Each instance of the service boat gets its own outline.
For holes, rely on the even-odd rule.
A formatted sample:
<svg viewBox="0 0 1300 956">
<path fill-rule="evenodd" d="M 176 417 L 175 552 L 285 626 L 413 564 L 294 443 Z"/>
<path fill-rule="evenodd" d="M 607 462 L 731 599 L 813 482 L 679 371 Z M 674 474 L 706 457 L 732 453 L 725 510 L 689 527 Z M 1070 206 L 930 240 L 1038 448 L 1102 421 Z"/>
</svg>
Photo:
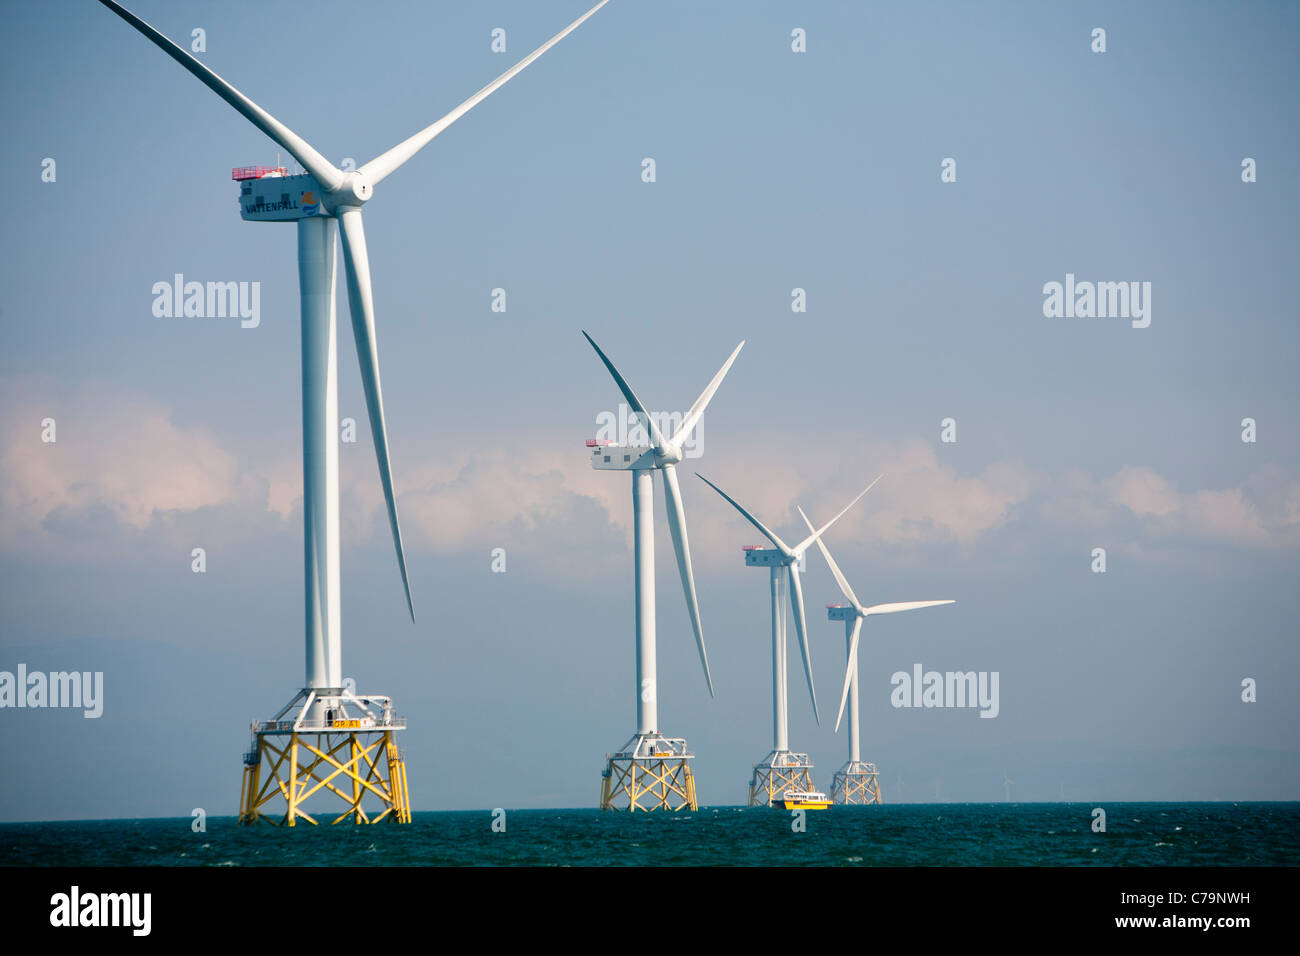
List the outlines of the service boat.
<svg viewBox="0 0 1300 956">
<path fill-rule="evenodd" d="M 802 809 L 826 809 L 831 805 L 831 801 L 827 798 L 826 794 L 818 791 L 788 790 L 783 794 L 784 806 L 787 810 Z"/>
</svg>

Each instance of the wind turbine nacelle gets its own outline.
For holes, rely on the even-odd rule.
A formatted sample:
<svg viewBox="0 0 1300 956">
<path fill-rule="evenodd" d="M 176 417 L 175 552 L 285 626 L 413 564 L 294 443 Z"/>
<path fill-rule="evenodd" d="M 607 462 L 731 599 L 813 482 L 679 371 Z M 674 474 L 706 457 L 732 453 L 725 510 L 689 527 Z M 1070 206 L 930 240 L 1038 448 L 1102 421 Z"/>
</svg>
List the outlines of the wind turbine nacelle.
<svg viewBox="0 0 1300 956">
<path fill-rule="evenodd" d="M 744 549 L 746 566 L 754 567 L 755 566 L 764 567 L 783 566 L 789 563 L 785 555 L 780 551 L 776 549 L 749 546 Z"/>
<path fill-rule="evenodd" d="M 622 445 L 601 440 L 589 439 L 587 445 L 591 453 L 592 468 L 599 470 L 643 470 L 657 467 L 654 449 L 648 446 L 640 446 Z"/>
<path fill-rule="evenodd" d="M 329 215 L 321 201 L 322 189 L 310 174 L 284 175 L 282 167 L 268 169 L 264 167 L 240 167 L 232 171 L 232 178 L 240 183 L 240 206 L 241 218 L 248 221 L 269 222 L 295 221 L 316 216 Z"/>
<path fill-rule="evenodd" d="M 858 616 L 857 610 L 850 605 L 834 604 L 836 605 L 827 605 L 828 620 L 833 621 L 854 621 Z"/>
</svg>

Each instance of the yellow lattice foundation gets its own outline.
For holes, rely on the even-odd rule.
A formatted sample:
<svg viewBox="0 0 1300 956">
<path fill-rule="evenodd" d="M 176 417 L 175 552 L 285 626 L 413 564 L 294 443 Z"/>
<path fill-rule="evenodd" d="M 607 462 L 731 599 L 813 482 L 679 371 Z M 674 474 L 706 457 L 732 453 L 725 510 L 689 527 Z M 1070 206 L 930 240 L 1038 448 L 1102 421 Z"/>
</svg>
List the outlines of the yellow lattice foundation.
<svg viewBox="0 0 1300 956">
<path fill-rule="evenodd" d="M 410 803 L 403 757 L 393 734 L 406 727 L 405 720 L 392 712 L 390 698 L 379 695 L 358 695 L 345 688 L 304 688 L 270 720 L 252 723 L 253 745 L 245 755 L 239 817 L 240 824 L 268 823 L 293 827 L 300 818 L 315 826 L 320 821 L 304 807 L 314 797 L 317 809 L 329 794 L 339 799 L 347 809 L 326 822 L 334 824 L 349 820 L 354 823 L 410 822 Z"/>
<path fill-rule="evenodd" d="M 851 761 L 835 772 L 832 785 L 831 798 L 834 803 L 846 805 L 870 805 L 883 803 L 876 767 L 873 763 Z"/>
<path fill-rule="evenodd" d="M 293 827 L 301 819 L 313 825 L 323 821 L 333 824 L 349 821 L 358 824 L 386 821 L 410 823 L 410 809 L 404 762 L 390 731 L 365 733 L 291 733 L 284 735 L 258 734 L 256 750 L 246 754 L 239 820 L 242 824 L 268 823 Z M 303 807 L 310 798 L 323 793 L 333 794 L 344 804 L 343 812 L 329 819 L 309 814 Z M 363 806 L 369 797 L 370 809 Z"/>
<path fill-rule="evenodd" d="M 638 811 L 698 809 L 694 777 L 689 762 L 695 756 L 686 750 L 684 740 L 653 735 L 635 737 L 619 752 L 608 756 L 606 767 L 602 775 L 600 810 Z"/>
<path fill-rule="evenodd" d="M 785 790 L 813 791 L 814 787 L 811 775 L 812 765 L 806 754 L 799 754 L 786 751 L 774 751 L 761 763 L 755 766 L 749 789 L 749 806 L 769 806 L 782 801 Z"/>
</svg>

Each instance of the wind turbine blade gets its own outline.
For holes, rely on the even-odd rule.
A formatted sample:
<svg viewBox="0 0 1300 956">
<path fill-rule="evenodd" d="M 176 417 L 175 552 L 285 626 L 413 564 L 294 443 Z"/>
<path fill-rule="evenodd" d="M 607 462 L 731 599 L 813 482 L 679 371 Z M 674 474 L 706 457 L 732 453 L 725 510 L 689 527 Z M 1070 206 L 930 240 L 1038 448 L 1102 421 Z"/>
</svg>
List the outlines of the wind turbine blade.
<svg viewBox="0 0 1300 956">
<path fill-rule="evenodd" d="M 836 722 L 836 731 L 838 731 L 846 703 L 852 676 L 857 667 L 857 652 L 862 623 L 866 616 L 877 613 L 891 613 L 944 604 L 955 603 L 955 601 L 939 601 L 907 602 L 883 604 L 864 609 L 858 606 L 859 616 L 855 622 L 852 632 L 846 673 L 839 711 Z"/>
<path fill-rule="evenodd" d="M 815 693 L 810 657 L 810 651 L 807 639 L 804 603 L 797 564 L 791 563 L 788 567 L 794 611 L 794 616 L 800 648 L 816 721 L 820 724 L 819 710 Z"/>
<path fill-rule="evenodd" d="M 681 426 L 673 436 L 671 441 L 674 445 L 688 437 L 698 422 L 745 342 L 742 340 L 693 405 L 685 417 Z"/>
<path fill-rule="evenodd" d="M 594 7 L 563 30 L 437 121 L 363 165 L 359 170 L 369 177 L 372 183 L 377 184 L 402 165 L 447 128 L 511 79 L 574 30 L 609 1 L 601 0 Z"/>
<path fill-rule="evenodd" d="M 583 331 L 584 336 L 592 346 L 612 376 L 628 403 L 637 414 L 650 439 L 656 450 L 663 451 L 665 447 L 664 439 L 645 407 L 636 396 L 629 385 L 606 355 L 593 340 L 589 334 Z"/>
<path fill-rule="evenodd" d="M 857 610 L 861 611 L 862 607 L 834 559 L 819 536 L 816 542 L 834 577 L 844 596 Z M 811 533 L 816 534 L 815 528 L 800 506 L 795 506 Z"/>
<path fill-rule="evenodd" d="M 200 61 L 143 20 L 112 0 L 99 0 L 103 5 L 123 19 L 191 73 L 269 137 L 293 155 L 325 190 L 334 190 L 343 182 L 343 174 L 303 139 L 211 70 Z"/>
<path fill-rule="evenodd" d="M 352 323 L 375 450 L 400 570 L 412 621 L 414 613 L 392 479 L 378 362 L 370 271 L 360 208 L 346 208 L 339 216 Z"/>
<path fill-rule="evenodd" d="M 681 579 L 702 665 L 711 696 L 715 696 L 703 637 L 684 513 L 680 491 L 674 465 L 668 463 L 662 468 L 666 499 L 666 508 L 671 535 Z"/>
<path fill-rule="evenodd" d="M 956 600 L 936 600 L 934 601 L 902 602 L 875 605 L 861 610 L 863 616 L 875 614 L 886 614 L 954 603 Z"/>
<path fill-rule="evenodd" d="M 852 631 L 845 678 L 834 731 L 838 732 L 845 708 L 853 676 L 857 668 L 857 651 L 859 638 L 864 617 L 859 616 L 855 621 Z"/>
<path fill-rule="evenodd" d="M 704 481 L 731 504 L 783 553 L 788 555 L 792 553 L 781 540 L 755 517 L 746 510 L 717 486 L 702 475 L 697 472 L 697 477 Z"/>
<path fill-rule="evenodd" d="M 806 547 L 815 541 L 827 530 L 869 491 L 882 477 L 883 477 L 883 473 L 874 480 L 834 517 L 819 529 L 801 542 L 795 549 L 796 553 L 802 552 Z"/>
</svg>

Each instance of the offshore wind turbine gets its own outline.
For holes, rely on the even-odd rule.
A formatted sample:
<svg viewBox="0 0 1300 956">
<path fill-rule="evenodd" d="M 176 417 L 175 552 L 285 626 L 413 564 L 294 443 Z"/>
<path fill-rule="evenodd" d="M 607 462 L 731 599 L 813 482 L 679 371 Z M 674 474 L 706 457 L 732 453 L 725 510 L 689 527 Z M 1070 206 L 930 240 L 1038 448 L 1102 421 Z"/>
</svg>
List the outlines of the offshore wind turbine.
<svg viewBox="0 0 1300 956">
<path fill-rule="evenodd" d="M 412 623 L 414 612 L 394 491 L 379 371 L 370 269 L 361 211 L 376 187 L 461 117 L 528 66 L 609 1 L 604 0 L 436 122 L 419 131 L 353 171 L 336 167 L 299 135 L 160 32 L 113 0 L 100 2 L 137 30 L 296 159 L 307 172 L 291 176 L 284 167 L 239 167 L 231 175 L 240 185 L 241 218 L 261 222 L 297 222 L 298 272 L 301 296 L 306 685 L 272 720 L 252 724 L 256 746 L 245 755 L 240 822 L 258 823 L 268 802 L 283 796 L 288 806 L 282 822 L 293 827 L 298 817 L 317 822 L 302 810 L 299 801 L 322 788 L 316 768 L 323 767 L 351 785 L 350 796 L 333 783 L 327 787 L 350 806 L 336 821 L 372 822 L 360 803 L 367 792 L 378 796 L 385 808 L 374 818 L 410 822 L 404 763 L 391 734 L 406 727 L 404 719 L 393 715 L 389 697 L 355 694 L 344 686 L 341 666 L 336 312 L 336 235 L 341 236 L 350 312 L 374 446 L 401 578 Z M 271 767 L 264 785 L 258 785 L 264 759 Z M 315 741 L 299 740 L 301 731 L 315 732 Z M 306 749 L 300 765 L 299 743 Z M 380 766 L 387 757 L 387 777 Z"/>
<path fill-rule="evenodd" d="M 827 619 L 844 621 L 844 645 L 848 664 L 844 676 L 844 689 L 840 696 L 840 709 L 835 718 L 835 730 L 839 732 L 846 700 L 849 705 L 849 762 L 836 771 L 831 786 L 831 799 L 842 804 L 882 804 L 875 763 L 863 762 L 858 742 L 858 638 L 862 631 L 862 622 L 874 614 L 893 614 L 946 604 L 957 604 L 957 601 L 907 601 L 863 607 L 822 538 L 816 542 L 842 593 L 849 600 L 849 605 L 827 605 Z M 804 524 L 814 527 L 808 516 L 799 509 Z"/>
<path fill-rule="evenodd" d="M 750 784 L 749 805 L 771 805 L 782 800 L 786 790 L 814 791 L 811 773 L 813 766 L 807 754 L 790 751 L 788 741 L 786 647 L 786 616 L 787 594 L 793 601 L 793 614 L 815 719 L 820 721 L 811 666 L 800 574 L 806 549 L 837 521 L 881 479 L 879 475 L 843 509 L 820 529 L 809 528 L 811 534 L 792 548 L 715 484 L 696 474 L 734 507 L 775 546 L 770 549 L 750 545 L 744 549 L 746 566 L 770 568 L 772 639 L 773 749 L 754 769 Z"/>
<path fill-rule="evenodd" d="M 861 761 L 859 738 L 859 705 L 857 649 L 863 622 L 868 616 L 892 613 L 955 603 L 951 600 L 888 603 L 865 607 L 860 603 L 822 539 L 818 537 L 817 544 L 845 598 L 849 601 L 849 605 L 828 605 L 828 620 L 845 622 L 847 665 L 844 686 L 836 722 L 836 732 L 844 715 L 846 700 L 849 705 L 849 761 L 833 775 L 832 800 L 846 804 L 877 804 L 882 802 L 875 764 Z M 811 531 L 813 524 L 800 507 L 798 512 Z"/>
<path fill-rule="evenodd" d="M 683 506 L 675 467 L 684 457 L 682 446 L 701 419 L 706 408 L 745 343 L 740 342 L 669 437 L 662 432 L 654 418 L 604 352 L 584 330 L 583 334 L 599 356 L 648 436 L 650 446 L 622 445 L 607 441 L 588 440 L 593 469 L 631 471 L 634 524 L 635 609 L 637 731 L 617 753 L 608 755 L 602 778 L 601 809 L 619 809 L 638 810 L 699 808 L 689 761 L 694 757 L 683 738 L 663 737 L 658 724 L 653 513 L 654 471 L 662 474 L 668 521 L 687 607 L 710 696 L 714 693 L 699 613 Z"/>
</svg>

